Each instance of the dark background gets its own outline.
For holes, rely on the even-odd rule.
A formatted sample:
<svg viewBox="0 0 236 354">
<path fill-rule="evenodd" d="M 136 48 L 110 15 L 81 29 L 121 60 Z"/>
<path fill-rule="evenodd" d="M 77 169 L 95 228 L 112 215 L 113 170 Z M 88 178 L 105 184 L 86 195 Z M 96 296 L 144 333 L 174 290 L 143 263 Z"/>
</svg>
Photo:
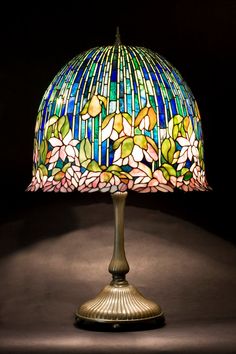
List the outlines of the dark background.
<svg viewBox="0 0 236 354">
<path fill-rule="evenodd" d="M 94 1 L 61 2 L 4 2 L 0 8 L 0 195 L 1 204 L 0 227 L 0 353 L 90 353 L 132 352 L 199 353 L 235 353 L 235 240 L 234 213 L 235 159 L 235 110 L 236 0 L 225 0 L 127 1 Z M 126 213 L 126 249 L 131 268 L 128 278 L 148 297 L 158 300 L 167 314 L 167 326 L 160 330 L 131 333 L 100 333 L 78 330 L 73 327 L 73 312 L 76 306 L 97 293 L 109 277 L 106 271 L 112 250 L 113 214 L 110 195 L 99 193 L 26 193 L 25 190 L 31 179 L 34 128 L 38 107 L 43 94 L 57 72 L 71 59 L 82 51 L 96 46 L 114 44 L 116 25 L 120 26 L 121 39 L 124 44 L 148 47 L 167 58 L 180 72 L 194 93 L 201 111 L 205 146 L 205 156 L 207 179 L 214 191 L 206 193 L 198 192 L 187 193 L 181 192 L 148 194 L 128 193 Z"/>
<path fill-rule="evenodd" d="M 110 196 L 97 193 L 92 195 L 74 193 L 70 195 L 61 195 L 24 192 L 31 179 L 32 151 L 35 120 L 40 101 L 49 83 L 66 62 L 82 51 L 95 46 L 114 44 L 116 25 L 120 26 L 121 39 L 124 44 L 145 46 L 167 58 L 180 72 L 192 90 L 198 102 L 202 118 L 205 144 L 206 171 L 209 183 L 214 191 L 209 193 L 184 193 L 145 195 L 130 193 L 127 203 L 146 207 L 155 208 L 191 221 L 234 243 L 235 239 L 230 229 L 230 203 L 233 199 L 234 179 L 234 159 L 233 134 L 235 91 L 234 69 L 236 53 L 235 26 L 236 0 L 200 1 L 177 0 L 173 1 L 121 2 L 116 1 L 107 3 L 82 1 L 57 3 L 34 2 L 27 5 L 23 1 L 19 4 L 7 3 L 1 10 L 1 32 L 0 102 L 1 202 L 2 209 L 1 218 L 2 223 L 22 217 L 27 209 L 50 204 L 65 205 L 91 203 L 102 201 L 110 203 Z M 34 242 L 34 236 L 29 235 L 27 242 Z"/>
</svg>

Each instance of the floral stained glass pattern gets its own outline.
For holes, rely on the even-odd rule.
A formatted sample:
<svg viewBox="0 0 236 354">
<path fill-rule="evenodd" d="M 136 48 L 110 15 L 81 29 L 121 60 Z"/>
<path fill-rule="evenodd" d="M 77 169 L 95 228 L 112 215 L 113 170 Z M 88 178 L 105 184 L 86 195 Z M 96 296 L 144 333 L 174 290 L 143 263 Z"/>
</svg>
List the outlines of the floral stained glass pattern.
<svg viewBox="0 0 236 354">
<path fill-rule="evenodd" d="M 33 164 L 33 179 L 27 190 L 34 191 L 40 189 L 44 191 L 67 192 L 75 191 L 86 192 L 100 191 L 109 192 L 132 190 L 139 192 L 172 192 L 176 188 L 187 191 L 208 189 L 205 173 L 201 119 L 195 98 L 177 70 L 161 56 L 145 48 L 116 45 L 111 46 L 95 48 L 81 54 L 70 61 L 57 75 L 47 89 L 40 104 L 35 129 Z"/>
</svg>

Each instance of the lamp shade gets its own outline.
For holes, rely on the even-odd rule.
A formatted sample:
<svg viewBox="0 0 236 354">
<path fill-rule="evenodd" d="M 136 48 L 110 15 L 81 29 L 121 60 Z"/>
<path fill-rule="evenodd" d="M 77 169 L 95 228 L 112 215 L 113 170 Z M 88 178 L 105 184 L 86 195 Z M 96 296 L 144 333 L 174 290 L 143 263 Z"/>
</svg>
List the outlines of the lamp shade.
<svg viewBox="0 0 236 354">
<path fill-rule="evenodd" d="M 104 46 L 91 49 L 75 57 L 56 75 L 43 96 L 38 112 L 35 129 L 33 161 L 33 179 L 27 190 L 36 192 L 40 187 L 43 191 L 68 192 L 76 191 L 85 192 L 101 191 L 114 193 L 118 191 L 123 192 L 129 190 L 140 192 L 171 192 L 178 188 L 186 191 L 199 190 L 203 191 L 208 189 L 205 173 L 201 119 L 196 100 L 191 91 L 179 73 L 166 59 L 150 50 L 142 47 L 125 46 L 117 43 L 113 46 Z"/>
</svg>

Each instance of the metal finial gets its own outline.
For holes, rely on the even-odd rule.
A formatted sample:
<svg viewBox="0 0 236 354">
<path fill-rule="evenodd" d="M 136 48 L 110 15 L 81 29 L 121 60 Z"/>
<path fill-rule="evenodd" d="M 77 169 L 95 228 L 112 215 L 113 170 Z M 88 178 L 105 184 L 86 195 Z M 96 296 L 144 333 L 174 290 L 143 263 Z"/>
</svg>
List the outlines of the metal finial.
<svg viewBox="0 0 236 354">
<path fill-rule="evenodd" d="M 119 30 L 119 26 L 117 26 L 116 29 L 116 36 L 115 45 L 121 45 L 120 34 Z"/>
</svg>

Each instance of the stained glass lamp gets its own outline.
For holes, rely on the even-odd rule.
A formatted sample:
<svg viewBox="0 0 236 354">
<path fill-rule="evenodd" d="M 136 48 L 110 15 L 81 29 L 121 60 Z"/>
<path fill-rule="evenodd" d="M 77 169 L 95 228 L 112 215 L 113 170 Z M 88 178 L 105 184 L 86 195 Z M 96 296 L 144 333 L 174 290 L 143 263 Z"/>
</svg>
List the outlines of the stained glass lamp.
<svg viewBox="0 0 236 354">
<path fill-rule="evenodd" d="M 121 45 L 118 34 L 115 45 L 93 48 L 75 57 L 56 75 L 43 96 L 38 112 L 35 129 L 33 161 L 33 179 L 27 190 L 34 191 L 41 189 L 45 192 L 111 192 L 115 211 L 115 230 L 114 253 L 108 269 L 112 276 L 112 281 L 93 299 L 80 306 L 76 313 L 76 319 L 98 322 L 124 323 L 154 319 L 163 319 L 163 313 L 159 305 L 143 296 L 136 288 L 128 283 L 126 278 L 129 268 L 124 249 L 124 211 L 125 199 L 129 190 L 141 193 L 172 192 L 178 189 L 185 191 L 204 191 L 208 189 L 205 173 L 201 120 L 196 100 L 180 74 L 166 59 L 146 48 Z"/>
</svg>

